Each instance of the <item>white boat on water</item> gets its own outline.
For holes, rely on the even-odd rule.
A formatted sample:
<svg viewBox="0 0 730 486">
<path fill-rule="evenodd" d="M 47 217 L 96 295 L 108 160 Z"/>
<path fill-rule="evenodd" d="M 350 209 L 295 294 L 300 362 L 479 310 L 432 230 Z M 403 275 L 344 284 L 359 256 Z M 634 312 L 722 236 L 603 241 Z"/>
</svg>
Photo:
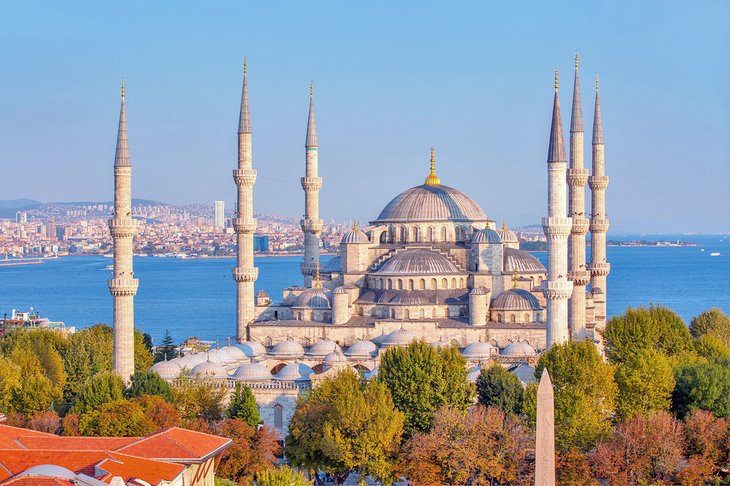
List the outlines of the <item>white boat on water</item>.
<svg viewBox="0 0 730 486">
<path fill-rule="evenodd" d="M 720 253 L 718 252 L 714 252 L 710 253 L 711 258 L 712 257 L 715 257 L 720 256 Z"/>
</svg>

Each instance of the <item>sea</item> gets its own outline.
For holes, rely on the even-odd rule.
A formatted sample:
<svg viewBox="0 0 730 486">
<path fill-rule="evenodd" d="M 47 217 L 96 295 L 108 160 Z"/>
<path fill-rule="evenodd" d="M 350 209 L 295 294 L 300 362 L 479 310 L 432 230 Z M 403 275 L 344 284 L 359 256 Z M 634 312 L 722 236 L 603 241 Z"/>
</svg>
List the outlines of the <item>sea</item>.
<svg viewBox="0 0 730 486">
<path fill-rule="evenodd" d="M 629 307 L 653 304 L 665 305 L 676 311 L 688 324 L 693 316 L 715 306 L 730 314 L 730 235 L 625 235 L 608 238 L 615 240 L 647 239 L 669 241 L 681 240 L 695 242 L 698 246 L 676 247 L 635 247 L 609 246 L 606 254 L 612 266 L 607 285 L 608 316 L 621 314 Z M 138 293 L 135 299 L 135 324 L 142 331 L 151 335 L 154 342 L 159 342 L 168 330 L 177 343 L 190 336 L 226 343 L 235 333 L 235 287 L 231 271 L 235 263 L 232 258 L 184 259 L 153 257 L 134 258 L 135 273 L 140 282 Z M 70 256 L 34 265 L 0 267 L 0 315 L 9 314 L 13 308 L 23 311 L 33 310 L 53 321 L 59 321 L 79 329 L 98 323 L 112 324 L 112 301 L 106 282 L 110 274 L 105 268 L 112 263 L 111 259 L 99 256 Z M 276 301 L 281 301 L 283 288 L 303 283 L 299 268 L 301 257 L 266 256 L 254 259 L 260 271 L 255 290 L 264 290 Z M 545 264 L 547 255 L 543 252 L 534 253 Z M 711 257 L 713 252 L 719 252 L 721 256 Z"/>
</svg>

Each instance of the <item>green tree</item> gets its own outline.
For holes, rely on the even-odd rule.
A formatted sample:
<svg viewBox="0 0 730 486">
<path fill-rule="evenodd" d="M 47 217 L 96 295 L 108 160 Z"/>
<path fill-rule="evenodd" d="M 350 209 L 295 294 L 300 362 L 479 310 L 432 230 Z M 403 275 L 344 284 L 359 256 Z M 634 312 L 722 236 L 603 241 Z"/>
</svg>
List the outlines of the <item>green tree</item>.
<svg viewBox="0 0 730 486">
<path fill-rule="evenodd" d="M 730 359 L 718 359 L 707 362 L 701 362 L 683 367 L 678 370 L 676 376 L 676 385 L 672 399 L 672 407 L 680 418 L 684 417 L 694 410 L 704 410 L 711 411 L 716 417 L 725 418 L 730 418 Z"/>
<path fill-rule="evenodd" d="M 357 373 L 351 370 L 343 370 L 334 377 L 325 379 L 309 393 L 299 398 L 296 409 L 289 426 L 289 434 L 285 443 L 285 455 L 293 465 L 324 472 L 334 475 L 336 484 L 342 484 L 351 472 L 357 471 L 363 476 L 372 476 L 385 484 L 391 484 L 395 477 L 395 467 L 403 429 L 404 415 L 395 408 L 387 387 L 378 381 L 363 383 Z"/>
<path fill-rule="evenodd" d="M 645 413 L 651 410 L 668 410 L 671 405 L 671 398 L 675 383 L 674 374 L 669 359 L 663 354 L 651 349 L 645 349 L 616 366 L 615 377 L 618 388 L 617 412 L 620 417 L 627 418 L 637 413 Z"/>
<path fill-rule="evenodd" d="M 258 474 L 257 480 L 254 483 L 255 486 L 308 486 L 313 484 L 304 475 L 287 466 L 283 466 L 281 467 L 264 471 Z"/>
<path fill-rule="evenodd" d="M 456 357 L 452 349 L 441 354 L 430 345 L 421 340 L 412 343 L 406 347 L 395 347 L 387 349 L 381 359 L 377 380 L 387 386 L 398 409 L 405 414 L 405 429 L 407 434 L 417 431 L 427 432 L 432 424 L 436 410 L 446 404 L 452 405 L 462 410 L 466 410 L 472 400 L 475 386 L 467 381 L 466 362 Z M 461 371 L 456 370 L 458 366 L 462 367 Z"/>
<path fill-rule="evenodd" d="M 41 374 L 31 374 L 24 377 L 21 370 L 21 380 L 20 384 L 12 389 L 10 411 L 29 416 L 52 409 L 55 396 L 51 382 L 46 377 Z"/>
<path fill-rule="evenodd" d="M 179 379 L 173 389 L 173 402 L 180 416 L 184 421 L 193 422 L 200 419 L 210 422 L 221 421 L 224 417 L 225 409 L 224 404 L 226 393 L 225 389 L 217 386 L 209 381 L 186 378 Z"/>
<path fill-rule="evenodd" d="M 237 382 L 228 409 L 228 417 L 241 420 L 252 427 L 256 427 L 261 421 L 259 410 L 255 400 L 254 394 L 249 386 L 242 386 Z"/>
<path fill-rule="evenodd" d="M 162 341 L 160 345 L 156 347 L 156 351 L 154 357 L 154 362 L 159 362 L 165 360 L 169 360 L 175 358 L 177 354 L 176 347 L 172 337 L 169 331 L 170 330 L 166 330 Z"/>
<path fill-rule="evenodd" d="M 693 340 L 693 348 L 695 353 L 699 356 L 708 360 L 719 359 L 730 359 L 730 347 L 724 344 L 720 338 L 712 334 L 706 334 L 701 336 L 697 339 Z"/>
<path fill-rule="evenodd" d="M 554 345 L 540 356 L 534 377 L 538 380 L 544 367 L 548 368 L 555 391 L 555 438 L 557 451 L 567 451 L 574 447 L 584 451 L 588 450 L 601 438 L 606 436 L 610 430 L 616 404 L 617 388 L 614 378 L 614 367 L 604 362 L 593 343 L 588 341 L 575 341 L 568 343 Z M 537 403 L 534 398 L 525 396 L 527 403 Z M 533 419 L 535 412 L 531 410 L 527 415 Z M 531 394 L 536 387 L 528 389 Z"/>
<path fill-rule="evenodd" d="M 173 402 L 173 392 L 172 387 L 155 372 L 145 371 L 136 371 L 132 376 L 130 386 L 126 393 L 128 398 L 134 398 L 146 395 L 154 395 L 159 396 L 169 402 Z"/>
<path fill-rule="evenodd" d="M 626 361 L 648 348 L 665 354 L 670 357 L 680 355 L 691 350 L 691 336 L 683 320 L 669 308 L 658 306 L 648 307 L 630 308 L 622 315 L 613 317 L 608 321 L 604 335 L 607 355 L 611 363 L 617 364 Z"/>
<path fill-rule="evenodd" d="M 726 346 L 730 347 L 730 316 L 727 316 L 723 311 L 718 308 L 713 308 L 698 315 L 691 320 L 690 329 L 691 336 L 697 339 L 707 335 L 713 336 L 717 338 Z"/>
<path fill-rule="evenodd" d="M 8 359 L 0 357 L 0 412 L 8 413 L 11 411 L 13 390 L 20 386 L 21 378 L 21 372 L 20 367 Z"/>
<path fill-rule="evenodd" d="M 147 371 L 152 365 L 154 361 L 154 357 L 151 351 L 151 346 L 148 346 L 148 344 L 143 333 L 136 328 L 134 331 L 134 349 L 135 371 Z"/>
<path fill-rule="evenodd" d="M 122 399 L 102 404 L 97 410 L 93 410 L 83 415 L 79 422 L 79 431 L 81 435 L 92 436 L 127 437 L 140 436 L 148 434 L 156 430 L 155 424 L 147 417 L 141 406 L 134 402 Z"/>
<path fill-rule="evenodd" d="M 482 405 L 494 407 L 508 413 L 518 414 L 521 410 L 524 391 L 523 387 L 520 381 L 514 374 L 509 372 L 502 366 L 498 364 L 482 369 L 476 383 L 476 387 L 478 400 Z"/>
<path fill-rule="evenodd" d="M 102 372 L 92 377 L 84 386 L 76 396 L 74 403 L 69 411 L 82 415 L 94 411 L 99 410 L 104 404 L 124 399 L 125 387 L 123 382 L 119 375 L 112 372 Z"/>
</svg>

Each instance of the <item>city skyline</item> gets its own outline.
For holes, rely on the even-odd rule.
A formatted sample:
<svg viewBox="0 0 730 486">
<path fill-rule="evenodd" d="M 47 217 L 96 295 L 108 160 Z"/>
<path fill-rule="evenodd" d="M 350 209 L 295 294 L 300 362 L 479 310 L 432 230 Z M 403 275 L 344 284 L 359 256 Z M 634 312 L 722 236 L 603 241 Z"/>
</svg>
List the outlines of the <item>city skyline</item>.
<svg viewBox="0 0 730 486">
<path fill-rule="evenodd" d="M 135 191 L 137 197 L 176 204 L 222 200 L 231 208 L 235 193 L 228 180 L 235 161 L 235 129 L 243 55 L 248 55 L 254 148 L 253 159 L 260 176 L 254 193 L 257 211 L 300 218 L 304 204 L 299 181 L 304 171 L 303 155 L 309 80 L 313 78 L 319 121 L 322 219 L 372 221 L 386 202 L 404 188 L 419 184 L 428 171 L 428 147 L 436 145 L 437 168 L 444 182 L 472 196 L 493 219 L 515 226 L 538 223 L 544 203 L 545 177 L 542 170 L 553 66 L 561 68 L 561 102 L 569 103 L 574 49 L 581 53 L 581 78 L 586 96 L 590 96 L 594 73 L 599 71 L 612 184 L 609 189 L 612 232 L 719 232 L 730 226 L 726 209 L 730 200 L 724 185 L 730 174 L 727 162 L 730 101 L 723 87 L 730 78 L 723 48 L 728 42 L 721 26 L 728 17 L 728 6 L 704 1 L 699 9 L 676 3 L 672 9 L 658 10 L 652 4 L 605 10 L 587 10 L 561 17 L 550 11 L 519 20 L 515 11 L 489 11 L 471 4 L 471 16 L 430 5 L 403 21 L 336 6 L 304 11 L 294 3 L 289 10 L 298 21 L 282 17 L 279 29 L 262 30 L 255 20 L 270 20 L 275 11 L 224 4 L 219 14 L 209 14 L 188 39 L 178 38 L 197 19 L 190 4 L 170 13 L 161 7 L 133 3 L 111 21 L 106 8 L 45 4 L 17 7 L 1 37 L 19 48 L 9 56 L 7 88 L 0 96 L 0 156 L 14 162 L 5 169 L 8 180 L 33 182 L 9 185 L 4 198 L 26 197 L 43 200 L 108 200 L 112 181 L 108 178 L 119 77 L 126 77 Z M 179 22 L 158 26 L 155 21 L 170 14 Z M 339 46 L 323 42 L 334 34 L 342 35 Z M 537 43 L 542 33 L 559 32 L 547 42 Z M 56 43 L 37 51 L 49 36 L 56 36 Z M 393 15 L 408 13 L 405 7 L 393 6 Z M 46 144 L 30 143 L 42 132 Z M 309 38 L 311 43 L 291 44 L 299 37 Z M 64 19 L 50 25 L 45 16 Z M 155 56 L 165 56 L 165 63 L 154 63 Z M 346 32 L 355 25 L 359 35 Z M 361 187 L 348 182 L 356 176 Z"/>
</svg>

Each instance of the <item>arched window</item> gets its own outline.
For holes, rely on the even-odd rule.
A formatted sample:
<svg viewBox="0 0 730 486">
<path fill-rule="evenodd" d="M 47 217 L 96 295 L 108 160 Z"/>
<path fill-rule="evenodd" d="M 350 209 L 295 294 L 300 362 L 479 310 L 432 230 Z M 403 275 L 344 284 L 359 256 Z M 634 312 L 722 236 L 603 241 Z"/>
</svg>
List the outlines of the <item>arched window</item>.
<svg viewBox="0 0 730 486">
<path fill-rule="evenodd" d="M 273 345 L 273 341 L 271 337 L 269 336 L 267 336 L 264 341 L 266 346 L 269 347 L 270 347 Z"/>
<path fill-rule="evenodd" d="M 385 244 L 387 241 L 387 231 L 384 231 L 380 233 L 380 235 L 379 240 L 381 244 Z"/>
<path fill-rule="evenodd" d="M 446 241 L 447 239 L 447 230 L 445 226 L 444 225 L 441 229 L 441 241 Z"/>
<path fill-rule="evenodd" d="M 423 278 L 421 278 L 420 281 L 420 288 L 421 290 L 425 290 L 426 286 L 426 280 Z"/>
<path fill-rule="evenodd" d="M 404 312 L 404 319 L 409 320 L 410 318 L 410 314 L 409 309 L 405 309 Z"/>
<path fill-rule="evenodd" d="M 431 281 L 431 288 L 432 290 L 436 290 L 437 288 L 437 280 L 436 278 L 432 278 Z"/>
<path fill-rule="evenodd" d="M 429 227 L 427 231 L 427 241 L 434 241 L 434 234 L 433 227 Z"/>
<path fill-rule="evenodd" d="M 279 429 L 283 428 L 283 405 L 276 403 L 273 408 L 274 410 L 274 427 Z"/>
<path fill-rule="evenodd" d="M 457 284 L 456 278 L 452 278 L 451 281 L 451 288 L 456 288 Z"/>
<path fill-rule="evenodd" d="M 408 284 L 408 289 L 410 290 L 414 290 L 414 281 L 413 279 L 409 279 Z"/>
<path fill-rule="evenodd" d="M 423 307 L 420 311 L 420 316 L 421 318 L 425 318 L 426 316 L 425 308 L 424 310 Z"/>
<path fill-rule="evenodd" d="M 401 279 L 397 279 L 397 288 L 398 290 L 402 290 L 403 288 L 403 281 Z"/>
<path fill-rule="evenodd" d="M 407 230 L 406 226 L 402 226 L 401 229 L 401 235 L 400 237 L 402 242 L 406 242 L 407 240 Z"/>
<path fill-rule="evenodd" d="M 516 318 L 515 314 L 511 314 L 509 319 L 511 324 L 516 322 Z"/>
<path fill-rule="evenodd" d="M 459 287 L 462 288 L 464 287 L 464 280 L 465 279 L 461 278 L 459 280 Z"/>
<path fill-rule="evenodd" d="M 530 321 L 530 316 L 529 314 L 525 314 L 524 319 L 525 319 L 525 323 L 531 322 Z"/>
<path fill-rule="evenodd" d="M 414 230 L 415 236 L 414 240 L 416 241 L 414 242 L 421 242 L 421 238 L 420 229 L 419 227 L 415 227 Z"/>
<path fill-rule="evenodd" d="M 497 322 L 501 323 L 502 321 L 502 314 L 498 313 L 497 316 Z"/>
<path fill-rule="evenodd" d="M 396 309 L 392 308 L 390 310 L 390 317 L 393 319 L 395 319 L 395 310 Z"/>
<path fill-rule="evenodd" d="M 447 287 L 448 289 L 448 280 L 445 278 L 443 278 L 442 281 L 442 288 L 446 289 Z"/>
<path fill-rule="evenodd" d="M 387 289 L 390 290 L 392 289 L 392 281 L 393 280 L 389 279 L 387 281 Z"/>
</svg>

